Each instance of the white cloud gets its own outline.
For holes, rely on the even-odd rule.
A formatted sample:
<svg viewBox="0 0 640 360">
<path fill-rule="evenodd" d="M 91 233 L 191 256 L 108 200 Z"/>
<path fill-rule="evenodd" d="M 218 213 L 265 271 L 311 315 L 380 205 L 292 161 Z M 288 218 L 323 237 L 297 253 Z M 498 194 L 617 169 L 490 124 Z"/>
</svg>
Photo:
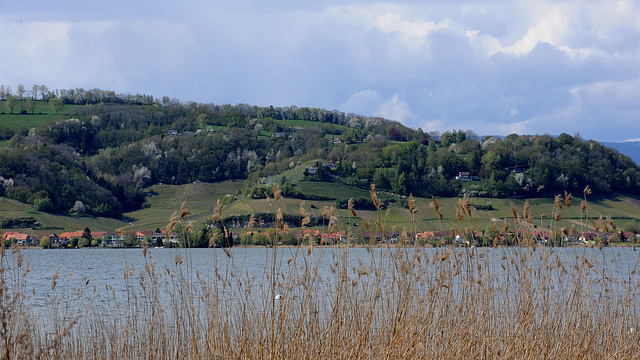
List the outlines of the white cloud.
<svg viewBox="0 0 640 360">
<path fill-rule="evenodd" d="M 640 4 L 632 0 L 608 1 L 583 0 L 547 1 L 402 1 L 391 3 L 325 0 L 311 4 L 284 0 L 273 3 L 246 0 L 224 3 L 197 0 L 138 2 L 115 0 L 106 8 L 78 0 L 63 3 L 37 2 L 28 7 L 21 1 L 0 4 L 0 51 L 2 58 L 0 82 L 13 85 L 46 84 L 51 88 L 98 87 L 206 102 L 313 106 L 398 119 L 409 126 L 432 130 L 470 129 L 479 134 L 580 132 L 584 137 L 606 140 L 627 139 L 629 133 L 639 132 L 640 80 Z"/>
<path fill-rule="evenodd" d="M 399 99 L 398 95 L 394 94 L 392 98 L 380 105 L 378 109 L 374 115 L 382 117 L 393 120 L 399 121 L 405 124 L 409 120 L 415 118 L 415 114 L 410 110 L 409 105 L 405 102 Z"/>
<path fill-rule="evenodd" d="M 337 107 L 345 112 L 349 113 L 353 113 L 367 115 L 373 115 L 373 110 L 378 108 L 383 101 L 383 97 L 376 91 L 368 89 L 356 93 L 350 96 L 348 100 Z"/>
</svg>

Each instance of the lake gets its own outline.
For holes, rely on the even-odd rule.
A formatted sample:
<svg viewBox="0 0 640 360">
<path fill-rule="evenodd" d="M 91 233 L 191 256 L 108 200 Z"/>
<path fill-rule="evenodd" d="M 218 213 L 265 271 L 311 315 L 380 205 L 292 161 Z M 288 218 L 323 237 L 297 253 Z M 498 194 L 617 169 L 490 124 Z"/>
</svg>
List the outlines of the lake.
<svg viewBox="0 0 640 360">
<path fill-rule="evenodd" d="M 59 268 L 56 292 L 68 292 L 76 288 L 88 285 L 95 288 L 98 294 L 108 288 L 120 298 L 128 293 L 124 270 L 136 280 L 145 266 L 153 262 L 157 270 L 175 271 L 179 268 L 183 269 L 185 276 L 190 276 L 193 283 L 198 282 L 196 275 L 210 284 L 225 281 L 230 284 L 241 279 L 252 279 L 255 284 L 268 282 L 271 269 L 282 277 L 299 273 L 312 262 L 320 277 L 328 279 L 335 275 L 337 262 L 345 260 L 352 271 L 389 261 L 389 252 L 396 252 L 397 248 L 380 247 L 368 249 L 362 247 L 348 248 L 315 247 L 311 256 L 307 255 L 307 248 L 283 247 L 277 249 L 257 247 L 229 249 L 230 258 L 223 249 L 182 249 L 160 248 L 148 250 L 148 256 L 143 255 L 143 249 L 46 249 L 38 250 L 32 249 L 22 250 L 24 260 L 30 264 L 30 272 L 26 278 L 26 291 L 41 302 L 52 293 L 52 278 Z M 572 269 L 586 260 L 592 262 L 590 277 L 596 279 L 603 275 L 609 279 L 615 279 L 622 282 L 637 281 L 639 276 L 640 252 L 630 247 L 606 248 L 602 252 L 596 248 L 538 248 L 537 253 L 555 256 L 566 268 Z M 520 249 L 512 248 L 485 248 L 471 249 L 453 248 L 453 254 L 471 254 L 483 259 L 485 265 L 498 280 L 507 274 L 506 269 L 513 269 L 513 263 L 504 259 Z M 427 260 L 439 256 L 446 250 L 433 248 L 419 248 Z M 176 258 L 183 261 L 180 266 L 176 266 Z M 408 248 L 407 252 L 414 252 L 414 248 Z M 11 261 L 11 255 L 6 260 Z"/>
<path fill-rule="evenodd" d="M 629 358 L 640 350 L 637 332 L 640 326 L 640 278 L 638 273 L 640 253 L 632 248 L 405 248 L 293 248 L 267 248 L 201 249 L 150 249 L 145 256 L 143 249 L 26 250 L 3 257 L 4 279 L 10 291 L 0 291 L 2 309 L 11 326 L 11 339 L 29 339 L 31 348 L 64 358 L 217 358 L 350 358 L 356 343 L 365 358 L 447 358 L 455 348 L 462 358 L 521 358 L 539 353 L 538 358 L 586 358 L 580 354 L 591 353 L 593 358 Z M 15 343 L 16 355 L 22 345 Z"/>
</svg>

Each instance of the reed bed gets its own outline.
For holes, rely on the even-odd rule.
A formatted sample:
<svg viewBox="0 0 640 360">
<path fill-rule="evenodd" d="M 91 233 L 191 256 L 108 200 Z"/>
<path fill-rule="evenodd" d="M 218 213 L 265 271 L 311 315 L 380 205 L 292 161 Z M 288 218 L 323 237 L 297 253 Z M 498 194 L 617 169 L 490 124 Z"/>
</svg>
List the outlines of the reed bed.
<svg viewBox="0 0 640 360">
<path fill-rule="evenodd" d="M 124 297 L 112 289 L 95 289 L 89 282 L 61 293 L 54 290 L 65 280 L 54 275 L 44 311 L 29 306 L 34 294 L 25 292 L 29 269 L 18 248 L 2 249 L 0 280 L 0 357 L 7 359 L 308 359 L 640 359 L 639 317 L 640 279 L 637 273 L 640 260 L 637 252 L 615 252 L 607 247 L 558 249 L 527 245 L 489 248 L 458 247 L 427 248 L 409 245 L 365 247 L 366 257 L 354 257 L 352 248 L 305 246 L 284 249 L 275 242 L 266 254 L 263 272 L 248 272 L 242 250 L 212 249 L 208 268 L 194 268 L 189 249 L 176 250 L 173 264 L 156 264 L 152 250 L 144 249 L 146 262 L 144 268 L 125 267 L 123 276 L 127 288 Z M 173 225 L 182 221 L 187 212 L 184 208 L 172 220 Z M 105 295 L 109 301 L 96 300 Z"/>
</svg>

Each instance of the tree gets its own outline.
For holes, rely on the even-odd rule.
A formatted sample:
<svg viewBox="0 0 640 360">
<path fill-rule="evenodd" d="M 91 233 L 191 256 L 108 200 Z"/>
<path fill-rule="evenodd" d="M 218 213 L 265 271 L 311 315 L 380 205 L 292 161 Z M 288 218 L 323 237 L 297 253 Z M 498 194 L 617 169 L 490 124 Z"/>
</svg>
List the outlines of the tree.
<svg viewBox="0 0 640 360">
<path fill-rule="evenodd" d="M 35 100 L 31 97 L 27 97 L 26 101 L 27 105 L 27 106 L 29 110 L 32 114 L 35 112 Z"/>
<path fill-rule="evenodd" d="M 39 92 L 39 86 L 35 84 L 34 84 L 31 89 L 31 98 L 34 98 L 32 99 L 37 100 L 38 90 Z"/>
<path fill-rule="evenodd" d="M 78 248 L 81 248 L 86 247 L 91 245 L 91 241 L 83 237 L 82 237 L 78 239 L 78 243 L 77 244 Z"/>
<path fill-rule="evenodd" d="M 54 210 L 55 209 L 52 203 L 50 198 L 47 196 L 46 197 L 38 198 L 34 199 L 33 203 L 34 207 L 37 211 L 50 212 Z"/>
<path fill-rule="evenodd" d="M 23 100 L 26 92 L 25 88 L 23 84 L 18 84 L 16 93 L 18 97 L 19 100 Z"/>
<path fill-rule="evenodd" d="M 225 228 L 225 227 L 221 220 L 218 224 L 219 237 L 218 238 L 217 244 L 224 248 L 231 247 L 233 246 L 233 237 L 231 231 Z"/>
<path fill-rule="evenodd" d="M 133 232 L 130 231 L 126 233 L 124 239 L 124 245 L 128 247 L 131 247 L 137 244 L 137 242 Z"/>
<path fill-rule="evenodd" d="M 200 124 L 200 128 L 204 130 L 207 121 L 207 117 L 206 114 L 199 114 L 197 117 L 197 122 Z"/>
<path fill-rule="evenodd" d="M 57 97 L 53 97 L 49 99 L 49 103 L 51 107 L 51 108 L 57 115 L 63 108 L 63 103 L 61 98 Z"/>
<path fill-rule="evenodd" d="M 49 236 L 45 236 L 47 235 L 43 236 L 42 236 L 40 240 L 40 246 L 43 248 L 48 248 L 50 245 L 50 241 Z"/>
<path fill-rule="evenodd" d="M 82 237 L 90 241 L 93 239 L 91 232 L 91 230 L 87 227 L 86 227 L 83 232 L 83 233 Z"/>
<path fill-rule="evenodd" d="M 485 175 L 487 177 L 496 176 L 497 174 L 502 172 L 501 167 L 501 156 L 492 151 L 488 151 L 481 159 L 482 165 L 484 169 Z"/>
<path fill-rule="evenodd" d="M 5 106 L 6 106 L 10 113 L 12 113 L 17 101 L 15 97 L 16 96 L 10 95 L 12 94 L 7 94 L 5 100 Z"/>
<path fill-rule="evenodd" d="M 41 95 L 41 100 L 46 100 L 46 98 L 45 97 L 48 92 L 48 87 L 45 85 L 39 85 L 39 87 L 38 88 Z"/>
<path fill-rule="evenodd" d="M 73 207 L 70 210 L 70 212 L 78 214 L 81 214 L 85 212 L 86 208 L 81 200 L 76 200 Z"/>
<path fill-rule="evenodd" d="M 155 246 L 159 246 L 160 247 L 164 245 L 162 237 L 158 236 L 157 241 L 155 244 Z M 156 228 L 154 232 L 156 234 L 160 234 L 161 232 L 160 228 Z"/>
</svg>

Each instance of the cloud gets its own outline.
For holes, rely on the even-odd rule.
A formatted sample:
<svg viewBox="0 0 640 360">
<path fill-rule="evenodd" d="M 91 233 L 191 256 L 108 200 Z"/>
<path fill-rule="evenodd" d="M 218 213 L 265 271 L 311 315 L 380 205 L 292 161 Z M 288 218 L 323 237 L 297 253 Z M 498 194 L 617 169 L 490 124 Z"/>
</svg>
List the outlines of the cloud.
<svg viewBox="0 0 640 360">
<path fill-rule="evenodd" d="M 394 96 L 389 100 L 380 105 L 378 109 L 374 115 L 401 122 L 402 123 L 406 123 L 410 119 L 414 119 L 415 115 L 410 109 L 407 103 L 399 99 L 398 95 L 394 93 Z"/>
<path fill-rule="evenodd" d="M 356 93 L 350 96 L 348 100 L 337 107 L 348 113 L 362 114 L 365 115 L 373 115 L 370 110 L 378 108 L 383 101 L 384 101 L 381 95 L 376 91 L 368 89 Z"/>
<path fill-rule="evenodd" d="M 114 0 L 106 9 L 90 2 L 74 0 L 63 3 L 39 1 L 28 7 L 20 2 L 0 3 L 0 44 L 3 65 L 0 69 L 0 81 L 5 84 L 46 84 L 51 88 L 95 87 L 173 97 L 186 101 L 286 106 L 291 105 L 320 107 L 364 114 L 385 116 L 426 131 L 460 129 L 504 135 L 510 132 L 535 133 L 580 132 L 583 137 L 619 141 L 638 131 L 640 80 L 640 3 L 628 0 L 602 2 L 586 0 L 548 1 L 402 1 L 391 3 L 325 0 L 308 4 L 290 0 L 218 2 L 187 0 L 183 2 Z"/>
</svg>

